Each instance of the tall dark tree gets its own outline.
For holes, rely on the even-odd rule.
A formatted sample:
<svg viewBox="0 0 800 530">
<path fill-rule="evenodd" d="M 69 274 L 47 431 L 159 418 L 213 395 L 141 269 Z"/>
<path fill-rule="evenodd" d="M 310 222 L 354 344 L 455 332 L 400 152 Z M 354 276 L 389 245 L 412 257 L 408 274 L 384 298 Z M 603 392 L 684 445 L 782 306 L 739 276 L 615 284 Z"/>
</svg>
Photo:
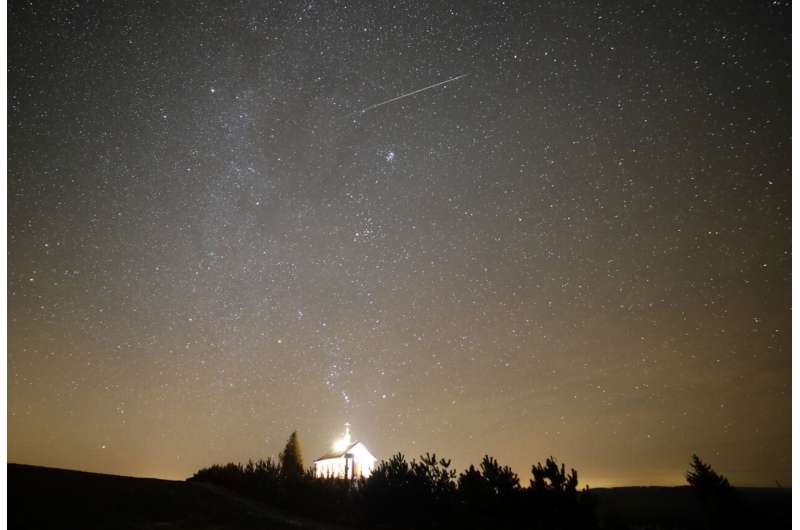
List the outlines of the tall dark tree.
<svg viewBox="0 0 800 530">
<path fill-rule="evenodd" d="M 693 454 L 690 469 L 686 475 L 686 479 L 689 484 L 697 489 L 702 494 L 706 495 L 724 491 L 731 488 L 728 480 L 723 476 L 716 473 L 709 464 L 704 463 L 696 454 Z"/>
<path fill-rule="evenodd" d="M 283 478 L 292 481 L 300 480 L 304 474 L 304 469 L 302 452 L 297 431 L 294 431 L 290 436 L 283 451 L 279 455 L 281 466 L 281 470 Z"/>
<path fill-rule="evenodd" d="M 697 455 L 693 453 L 689 471 L 686 475 L 686 480 L 698 494 L 703 503 L 707 526 L 712 529 L 747 528 L 764 527 L 759 523 L 751 520 L 752 515 L 745 509 L 728 479 L 714 471 L 710 465 L 702 461 Z"/>
</svg>

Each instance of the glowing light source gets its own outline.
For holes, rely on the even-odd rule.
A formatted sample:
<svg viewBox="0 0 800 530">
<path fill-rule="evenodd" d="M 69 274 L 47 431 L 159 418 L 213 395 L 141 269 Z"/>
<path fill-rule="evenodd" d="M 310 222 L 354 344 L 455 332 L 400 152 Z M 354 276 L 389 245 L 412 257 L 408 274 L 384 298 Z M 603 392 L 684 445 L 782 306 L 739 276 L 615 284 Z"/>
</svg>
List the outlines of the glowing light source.
<svg viewBox="0 0 800 530">
<path fill-rule="evenodd" d="M 346 450 L 351 443 L 351 437 L 349 429 L 350 424 L 345 422 L 346 431 L 343 437 L 335 441 L 333 448 L 337 452 Z"/>
</svg>

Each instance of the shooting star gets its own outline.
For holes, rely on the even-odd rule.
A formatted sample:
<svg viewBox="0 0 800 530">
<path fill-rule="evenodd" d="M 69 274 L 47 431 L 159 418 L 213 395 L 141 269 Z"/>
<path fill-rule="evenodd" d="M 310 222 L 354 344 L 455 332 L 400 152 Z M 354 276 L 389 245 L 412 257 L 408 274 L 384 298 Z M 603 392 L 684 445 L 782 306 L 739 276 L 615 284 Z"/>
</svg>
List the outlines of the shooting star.
<svg viewBox="0 0 800 530">
<path fill-rule="evenodd" d="M 367 107 L 351 114 L 362 114 L 388 104 L 417 94 L 439 86 L 459 80 L 469 75 L 470 74 L 461 74 L 461 75 L 427 86 L 379 103 Z"/>
</svg>

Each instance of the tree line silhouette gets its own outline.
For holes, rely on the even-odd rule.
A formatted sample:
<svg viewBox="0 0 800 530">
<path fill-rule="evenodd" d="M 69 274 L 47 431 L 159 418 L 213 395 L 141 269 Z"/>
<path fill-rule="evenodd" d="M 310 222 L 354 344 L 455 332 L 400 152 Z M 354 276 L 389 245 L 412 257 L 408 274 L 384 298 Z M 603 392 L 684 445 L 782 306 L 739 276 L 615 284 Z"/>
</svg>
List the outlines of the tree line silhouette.
<svg viewBox="0 0 800 530">
<path fill-rule="evenodd" d="M 378 463 L 369 477 L 351 480 L 338 478 L 315 478 L 312 468 L 304 469 L 298 434 L 294 432 L 277 459 L 270 458 L 239 464 L 214 465 L 200 470 L 188 480 L 209 482 L 272 505 L 311 518 L 358 527 L 397 528 L 436 528 L 592 529 L 598 527 L 594 499 L 588 487 L 578 490 L 578 473 L 573 469 L 568 472 L 551 457 L 531 467 L 532 479 L 524 486 L 510 467 L 501 465 L 493 457 L 485 455 L 478 467 L 471 465 L 460 474 L 451 468 L 451 461 L 429 453 L 409 461 L 400 452 Z M 732 489 L 725 478 L 718 475 L 695 455 L 686 479 L 702 498 L 708 499 L 716 515 L 730 507 Z"/>
</svg>

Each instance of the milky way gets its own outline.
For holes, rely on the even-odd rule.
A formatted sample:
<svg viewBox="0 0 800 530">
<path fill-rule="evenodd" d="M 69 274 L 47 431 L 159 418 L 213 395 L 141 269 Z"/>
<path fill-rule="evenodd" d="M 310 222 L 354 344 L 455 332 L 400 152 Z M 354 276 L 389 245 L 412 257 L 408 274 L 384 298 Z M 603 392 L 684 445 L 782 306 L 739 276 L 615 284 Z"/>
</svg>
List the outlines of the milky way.
<svg viewBox="0 0 800 530">
<path fill-rule="evenodd" d="M 10 461 L 128 474 L 181 478 L 208 464 L 274 455 L 297 428 L 308 460 L 328 449 L 346 421 L 376 456 L 437 452 L 462 469 L 489 453 L 525 477 L 533 464 L 553 454 L 591 484 L 679 484 L 694 451 L 737 484 L 790 484 L 790 10 L 788 2 L 658 3 L 633 7 L 581 3 L 248 2 L 153 4 L 11 2 L 9 6 L 8 93 L 8 437 Z M 462 73 L 465 78 L 383 106 L 374 104 Z"/>
</svg>

